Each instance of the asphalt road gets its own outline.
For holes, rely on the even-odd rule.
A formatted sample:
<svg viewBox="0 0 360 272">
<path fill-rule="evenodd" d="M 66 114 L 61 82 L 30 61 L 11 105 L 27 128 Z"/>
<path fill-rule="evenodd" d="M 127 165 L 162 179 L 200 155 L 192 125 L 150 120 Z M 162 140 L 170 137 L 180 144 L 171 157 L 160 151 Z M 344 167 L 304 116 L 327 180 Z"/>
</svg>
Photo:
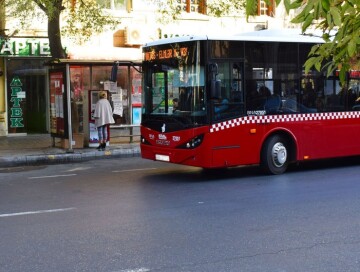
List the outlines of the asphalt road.
<svg viewBox="0 0 360 272">
<path fill-rule="evenodd" d="M 341 160 L 312 164 L 298 167 L 280 176 L 262 176 L 256 167 L 243 167 L 208 173 L 196 168 L 147 161 L 139 158 L 101 160 L 84 163 L 4 169 L 0 169 L 0 271 L 95 271 L 140 272 L 154 271 L 175 272 L 267 271 L 271 272 L 316 271 L 360 271 L 360 183 L 359 178 L 360 164 L 358 160 L 345 161 Z"/>
</svg>

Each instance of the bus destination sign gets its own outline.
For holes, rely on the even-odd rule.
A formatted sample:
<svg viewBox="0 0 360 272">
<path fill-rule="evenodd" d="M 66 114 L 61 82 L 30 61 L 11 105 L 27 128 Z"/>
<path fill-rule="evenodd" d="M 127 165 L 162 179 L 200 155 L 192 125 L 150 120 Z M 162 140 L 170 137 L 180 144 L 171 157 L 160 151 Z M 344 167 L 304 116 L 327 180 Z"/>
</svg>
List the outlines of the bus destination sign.
<svg viewBox="0 0 360 272">
<path fill-rule="evenodd" d="M 151 51 L 147 52 L 145 52 L 145 61 L 151 61 L 155 60 L 168 59 L 182 57 L 186 57 L 188 54 L 188 48 L 186 47 L 181 47 L 179 48 L 159 49 L 152 49 Z"/>
</svg>

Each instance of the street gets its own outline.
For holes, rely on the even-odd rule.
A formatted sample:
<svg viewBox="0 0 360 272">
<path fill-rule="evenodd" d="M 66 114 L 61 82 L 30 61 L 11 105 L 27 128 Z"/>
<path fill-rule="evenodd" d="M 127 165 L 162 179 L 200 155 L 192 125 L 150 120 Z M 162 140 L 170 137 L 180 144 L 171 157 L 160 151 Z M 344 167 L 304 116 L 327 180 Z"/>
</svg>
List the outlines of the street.
<svg viewBox="0 0 360 272">
<path fill-rule="evenodd" d="M 0 169 L 0 272 L 22 271 L 90 271 L 135 272 L 159 271 L 164 272 L 190 272 L 267 271 L 271 272 L 318 271 L 360 271 L 360 184 L 358 175 L 360 168 L 359 160 L 336 160 L 293 167 L 283 175 L 271 176 L 262 175 L 257 167 L 243 167 L 207 172 L 197 168 L 149 161 L 136 158 L 106 159 L 80 163 Z"/>
</svg>

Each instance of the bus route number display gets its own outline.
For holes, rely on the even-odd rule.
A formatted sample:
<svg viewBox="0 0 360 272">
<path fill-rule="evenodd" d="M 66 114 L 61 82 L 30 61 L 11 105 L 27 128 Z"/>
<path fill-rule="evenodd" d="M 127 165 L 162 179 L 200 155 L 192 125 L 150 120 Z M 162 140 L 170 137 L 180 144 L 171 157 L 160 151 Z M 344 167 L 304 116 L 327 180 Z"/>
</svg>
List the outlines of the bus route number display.
<svg viewBox="0 0 360 272">
<path fill-rule="evenodd" d="M 186 47 L 180 47 L 180 48 L 160 49 L 153 49 L 150 51 L 149 52 L 145 52 L 145 61 L 151 61 L 155 60 L 168 59 L 180 57 L 186 57 L 188 54 L 188 48 Z"/>
</svg>

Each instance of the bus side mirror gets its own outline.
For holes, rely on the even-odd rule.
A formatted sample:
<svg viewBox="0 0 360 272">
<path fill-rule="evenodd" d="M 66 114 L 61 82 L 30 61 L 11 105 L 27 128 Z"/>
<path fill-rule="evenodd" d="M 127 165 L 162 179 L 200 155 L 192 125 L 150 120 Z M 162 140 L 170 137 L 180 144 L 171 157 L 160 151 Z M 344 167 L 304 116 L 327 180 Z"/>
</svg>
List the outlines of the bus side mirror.
<svg viewBox="0 0 360 272">
<path fill-rule="evenodd" d="M 221 80 L 217 79 L 213 79 L 211 80 L 211 84 L 210 89 L 211 87 L 210 93 L 210 97 L 213 98 L 220 98 L 221 96 Z"/>
</svg>

